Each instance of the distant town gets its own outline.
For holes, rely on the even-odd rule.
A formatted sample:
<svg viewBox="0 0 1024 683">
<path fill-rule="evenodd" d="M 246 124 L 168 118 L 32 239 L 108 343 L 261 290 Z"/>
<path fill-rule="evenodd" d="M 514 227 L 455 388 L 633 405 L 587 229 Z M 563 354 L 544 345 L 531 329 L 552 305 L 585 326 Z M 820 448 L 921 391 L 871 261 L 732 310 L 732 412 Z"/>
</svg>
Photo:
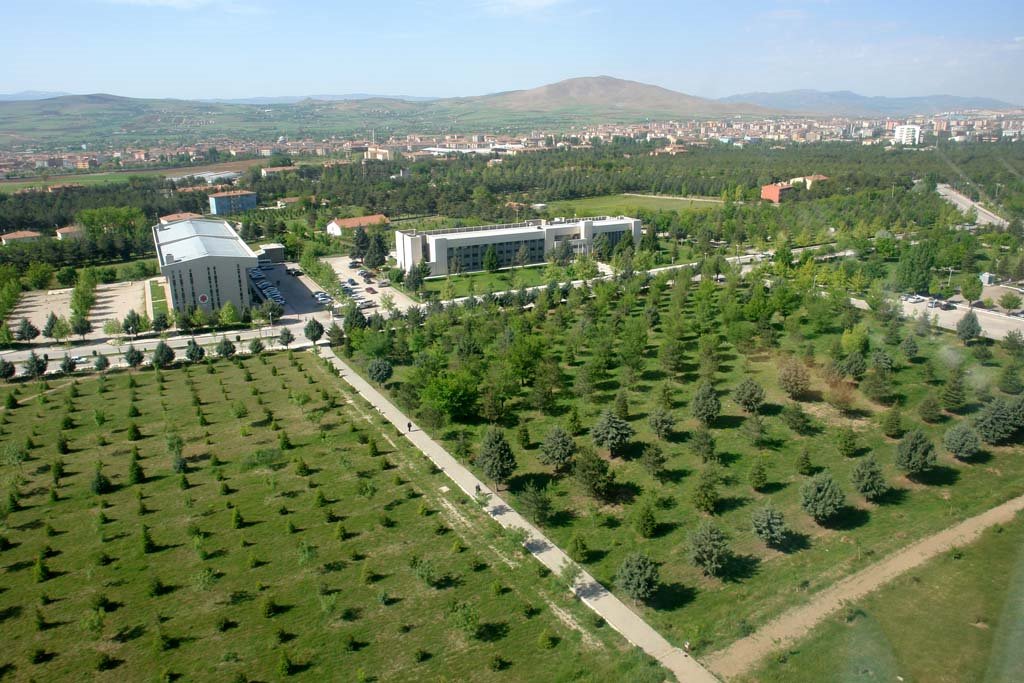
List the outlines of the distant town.
<svg viewBox="0 0 1024 683">
<path fill-rule="evenodd" d="M 900 118 L 731 117 L 712 119 L 581 126 L 567 130 L 537 130 L 517 135 L 492 132 L 397 135 L 379 139 L 375 132 L 364 138 L 331 137 L 323 139 L 278 137 L 273 140 L 220 137 L 187 144 L 166 144 L 147 147 L 118 146 L 114 137 L 106 148 L 24 149 L 0 150 L 0 179 L 30 179 L 39 177 L 103 171 L 166 168 L 272 157 L 275 153 L 298 157 L 349 158 L 356 154 L 370 160 L 416 159 L 462 154 L 483 154 L 497 157 L 551 149 L 582 148 L 624 137 L 639 140 L 665 140 L 665 144 L 652 154 L 678 155 L 693 147 L 723 144 L 739 147 L 759 143 L 787 144 L 792 143 L 841 142 L 868 145 L 928 146 L 941 142 L 946 143 L 1019 141 L 1024 130 L 1024 111 L 1000 112 L 979 110 Z M 263 174 L 274 174 L 275 168 L 265 168 Z"/>
</svg>

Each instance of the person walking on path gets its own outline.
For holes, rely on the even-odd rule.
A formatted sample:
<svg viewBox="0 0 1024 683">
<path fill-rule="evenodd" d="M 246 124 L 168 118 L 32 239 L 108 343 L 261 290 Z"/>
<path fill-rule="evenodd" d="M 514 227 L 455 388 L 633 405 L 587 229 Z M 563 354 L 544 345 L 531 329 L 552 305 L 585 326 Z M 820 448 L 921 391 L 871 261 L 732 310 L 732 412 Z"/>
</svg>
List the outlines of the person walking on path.
<svg viewBox="0 0 1024 683">
<path fill-rule="evenodd" d="M 412 425 L 410 420 L 408 423 L 407 421 L 407 432 L 411 433 L 412 431 Z"/>
</svg>

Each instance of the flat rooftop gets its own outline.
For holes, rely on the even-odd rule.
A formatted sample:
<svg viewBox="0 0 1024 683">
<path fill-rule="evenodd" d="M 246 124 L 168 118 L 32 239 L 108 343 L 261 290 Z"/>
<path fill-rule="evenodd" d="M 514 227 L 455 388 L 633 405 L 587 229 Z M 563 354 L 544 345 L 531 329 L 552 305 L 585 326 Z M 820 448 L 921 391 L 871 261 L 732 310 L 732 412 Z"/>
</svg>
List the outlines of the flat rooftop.
<svg viewBox="0 0 1024 683">
<path fill-rule="evenodd" d="M 518 223 L 446 228 L 425 231 L 403 230 L 398 231 L 408 235 L 424 235 L 429 238 L 442 237 L 452 235 L 464 235 L 468 233 L 486 232 L 492 235 L 521 235 L 535 230 L 541 236 L 545 227 L 559 227 L 577 225 L 587 221 L 591 222 L 596 226 L 603 226 L 619 224 L 637 219 L 624 216 L 611 217 L 605 216 L 595 217 L 563 218 L 556 218 L 549 221 L 537 219 Z"/>
<path fill-rule="evenodd" d="M 160 266 L 209 256 L 232 257 L 256 257 L 227 221 L 212 219 L 186 219 L 152 227 Z"/>
</svg>

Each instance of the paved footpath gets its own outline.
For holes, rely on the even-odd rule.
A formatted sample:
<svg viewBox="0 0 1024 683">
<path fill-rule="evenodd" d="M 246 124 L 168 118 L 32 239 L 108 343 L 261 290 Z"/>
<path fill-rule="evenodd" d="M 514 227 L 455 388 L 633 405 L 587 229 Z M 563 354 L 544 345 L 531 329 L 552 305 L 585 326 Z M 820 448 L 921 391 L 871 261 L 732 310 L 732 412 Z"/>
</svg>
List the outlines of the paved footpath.
<svg viewBox="0 0 1024 683">
<path fill-rule="evenodd" d="M 525 530 L 527 534 L 526 547 L 540 562 L 558 575 L 567 564 L 571 564 L 570 558 L 477 478 L 425 432 L 414 426 L 411 432 L 406 431 L 409 418 L 332 352 L 329 347 L 321 347 L 321 352 L 339 371 L 343 379 L 353 387 L 457 485 L 470 497 L 474 497 L 477 489 L 490 496 L 485 511 L 503 527 Z M 656 659 L 666 668 L 673 672 L 681 683 L 715 683 L 717 679 L 684 651 L 671 645 L 652 627 L 586 572 L 581 572 L 571 589 L 582 601 L 629 641 Z"/>
<path fill-rule="evenodd" d="M 793 643 L 809 633 L 811 629 L 848 602 L 856 601 L 900 575 L 955 547 L 965 545 L 975 540 L 985 530 L 995 525 L 1010 523 L 1020 511 L 1024 510 L 1024 496 L 1019 496 L 947 529 L 925 538 L 845 579 L 820 592 L 808 603 L 784 613 L 755 632 L 708 656 L 704 660 L 709 668 L 725 679 L 748 673 L 766 656 Z"/>
</svg>

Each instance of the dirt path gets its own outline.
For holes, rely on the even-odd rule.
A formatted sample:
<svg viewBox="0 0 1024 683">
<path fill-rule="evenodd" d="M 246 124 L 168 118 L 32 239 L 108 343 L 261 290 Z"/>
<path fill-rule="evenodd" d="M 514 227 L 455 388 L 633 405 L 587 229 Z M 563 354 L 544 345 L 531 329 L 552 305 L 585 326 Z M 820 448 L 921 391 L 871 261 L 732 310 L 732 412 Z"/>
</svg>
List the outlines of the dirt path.
<svg viewBox="0 0 1024 683">
<path fill-rule="evenodd" d="M 705 665 L 725 680 L 751 671 L 761 659 L 774 651 L 788 646 L 806 635 L 818 624 L 846 603 L 857 600 L 887 583 L 899 575 L 954 547 L 968 544 L 990 527 L 1011 522 L 1016 514 L 1024 509 L 1024 496 L 1020 496 L 945 530 L 923 539 L 845 579 L 816 595 L 809 603 L 786 612 L 754 633 L 702 659 Z"/>
</svg>

